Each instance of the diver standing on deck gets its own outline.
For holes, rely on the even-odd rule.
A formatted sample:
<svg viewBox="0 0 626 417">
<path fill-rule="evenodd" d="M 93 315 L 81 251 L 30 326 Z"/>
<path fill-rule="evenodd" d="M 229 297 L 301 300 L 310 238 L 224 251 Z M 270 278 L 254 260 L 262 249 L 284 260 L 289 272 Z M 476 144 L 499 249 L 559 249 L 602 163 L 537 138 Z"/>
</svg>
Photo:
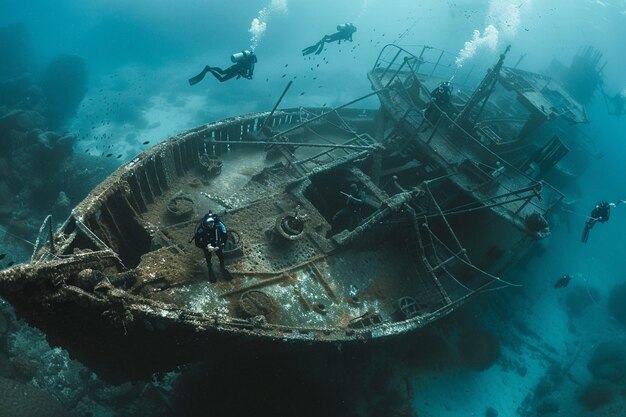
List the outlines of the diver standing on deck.
<svg viewBox="0 0 626 417">
<path fill-rule="evenodd" d="M 188 80 L 190 85 L 194 85 L 201 81 L 205 76 L 208 71 L 221 82 L 226 81 L 234 77 L 252 79 L 255 64 L 257 61 L 257 56 L 251 50 L 245 50 L 231 55 L 231 60 L 234 64 L 226 69 L 222 69 L 218 67 L 214 67 L 206 66 L 202 72 Z"/>
<path fill-rule="evenodd" d="M 336 230 L 340 230 L 347 227 L 349 230 L 353 230 L 361 222 L 361 211 L 365 203 L 366 197 L 365 191 L 359 188 L 359 186 L 355 183 L 351 183 L 349 186 L 349 193 L 341 192 L 346 198 L 345 206 L 336 213 L 332 218 L 332 224 L 333 230 L 329 233 L 332 235 Z"/>
<path fill-rule="evenodd" d="M 442 81 L 435 89 L 430 92 L 431 100 L 424 113 L 425 118 L 432 124 L 436 123 L 438 117 L 441 113 L 441 111 L 445 111 L 452 98 L 453 87 L 449 81 Z M 423 130 L 427 130 L 429 125 L 426 125 Z"/>
<path fill-rule="evenodd" d="M 196 229 L 194 237 L 194 242 L 197 247 L 202 249 L 207 263 L 210 283 L 217 280 L 213 271 L 211 261 L 213 252 L 218 256 L 221 271 L 227 273 L 223 274 L 228 278 L 230 277 L 225 268 L 223 250 L 228 238 L 228 231 L 226 227 L 215 214 L 209 211 L 204 217 Z"/>
</svg>

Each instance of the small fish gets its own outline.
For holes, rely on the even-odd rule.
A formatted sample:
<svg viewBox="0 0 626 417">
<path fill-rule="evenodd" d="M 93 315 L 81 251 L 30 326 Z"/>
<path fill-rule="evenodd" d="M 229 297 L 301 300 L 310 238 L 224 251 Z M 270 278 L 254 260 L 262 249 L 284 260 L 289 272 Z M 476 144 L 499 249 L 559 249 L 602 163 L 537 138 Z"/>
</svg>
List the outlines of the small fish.
<svg viewBox="0 0 626 417">
<path fill-rule="evenodd" d="M 285 64 L 285 67 L 288 67 L 288 64 Z"/>
<path fill-rule="evenodd" d="M 301 92 L 300 95 L 304 95 L 305 93 L 306 92 Z"/>
<path fill-rule="evenodd" d="M 6 254 L 0 254 L 0 260 L 4 259 L 6 256 Z"/>
<path fill-rule="evenodd" d="M 106 155 L 106 157 L 110 157 L 114 154 L 110 153 Z"/>
<path fill-rule="evenodd" d="M 150 143 L 150 141 L 144 141 L 143 144 L 145 145 Z"/>
<path fill-rule="evenodd" d="M 122 154 L 119 154 L 117 157 L 117 159 L 120 159 L 122 156 Z"/>
<path fill-rule="evenodd" d="M 285 74 L 284 74 L 280 77 L 283 78 L 287 75 Z"/>
<path fill-rule="evenodd" d="M 563 288 L 567 287 L 571 279 L 570 275 L 569 274 L 565 274 L 563 277 L 558 280 L 557 281 L 554 285 L 554 288 Z"/>
<path fill-rule="evenodd" d="M 13 261 L 11 261 L 7 263 L 7 267 L 10 267 L 16 263 Z"/>
</svg>

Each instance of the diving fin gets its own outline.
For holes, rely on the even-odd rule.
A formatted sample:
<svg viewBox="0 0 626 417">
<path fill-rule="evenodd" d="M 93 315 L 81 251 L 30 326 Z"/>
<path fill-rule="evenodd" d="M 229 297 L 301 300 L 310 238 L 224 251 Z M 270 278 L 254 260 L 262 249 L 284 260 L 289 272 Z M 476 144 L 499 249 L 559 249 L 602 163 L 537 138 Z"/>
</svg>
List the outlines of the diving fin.
<svg viewBox="0 0 626 417">
<path fill-rule="evenodd" d="M 315 44 L 315 45 L 307 47 L 302 50 L 302 54 L 303 56 L 311 54 L 317 51 L 319 44 Z"/>
<path fill-rule="evenodd" d="M 585 227 L 583 231 L 582 237 L 582 241 L 583 243 L 587 243 L 590 231 L 593 225 L 594 224 L 588 221 L 585 223 Z"/>
<path fill-rule="evenodd" d="M 188 81 L 190 85 L 194 85 L 201 81 L 205 77 L 206 73 L 210 71 L 210 67 L 206 65 L 202 72 L 195 76 L 189 79 Z"/>
</svg>

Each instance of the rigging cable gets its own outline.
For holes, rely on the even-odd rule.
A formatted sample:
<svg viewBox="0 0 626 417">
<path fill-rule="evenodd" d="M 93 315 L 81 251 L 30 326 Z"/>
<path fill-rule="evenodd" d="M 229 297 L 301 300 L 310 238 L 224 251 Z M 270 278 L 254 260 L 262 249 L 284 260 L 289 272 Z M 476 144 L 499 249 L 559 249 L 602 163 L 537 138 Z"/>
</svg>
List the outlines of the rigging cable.
<svg viewBox="0 0 626 417">
<path fill-rule="evenodd" d="M 511 286 L 519 287 L 524 286 L 521 284 L 517 284 L 506 281 L 501 278 L 491 274 L 479 268 L 470 262 L 463 259 L 454 252 L 437 236 L 430 229 L 426 223 L 424 226 L 437 241 L 445 248 L 455 257 L 460 261 L 468 266 L 485 275 L 504 284 Z"/>
</svg>

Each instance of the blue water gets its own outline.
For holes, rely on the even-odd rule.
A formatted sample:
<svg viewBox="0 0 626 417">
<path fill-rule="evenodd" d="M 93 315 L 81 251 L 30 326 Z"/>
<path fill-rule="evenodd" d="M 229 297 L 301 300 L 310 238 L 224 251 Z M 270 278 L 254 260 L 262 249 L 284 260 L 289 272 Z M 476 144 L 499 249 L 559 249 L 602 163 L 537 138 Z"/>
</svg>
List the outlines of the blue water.
<svg viewBox="0 0 626 417">
<path fill-rule="evenodd" d="M 4 1 L 0 3 L 1 53 L 0 83 L 22 78 L 30 88 L 47 73 L 51 61 L 63 53 L 80 57 L 81 64 L 66 68 L 56 83 L 67 83 L 54 94 L 68 94 L 76 86 L 80 98 L 55 125 L 53 131 L 77 136 L 67 149 L 53 140 L 58 163 L 46 164 L 53 158 L 34 147 L 16 157 L 15 137 L 0 137 L 0 253 L 6 255 L 0 266 L 28 260 L 41 221 L 52 208 L 62 215 L 117 166 L 173 134 L 221 118 L 249 112 L 270 110 L 289 79 L 294 82 L 281 107 L 338 105 L 371 92 L 366 75 L 384 45 L 394 42 L 410 50 L 423 43 L 453 52 L 461 65 L 492 64 L 509 43 L 508 66 L 522 58 L 519 68 L 543 74 L 553 58 L 567 65 L 581 46 L 591 45 L 602 53 L 603 90 L 611 96 L 626 91 L 624 44 L 626 37 L 626 3 L 622 0 L 394 0 L 168 1 L 164 0 Z M 594 377 L 587 364 L 598 345 L 626 339 L 625 329 L 608 310 L 611 290 L 626 281 L 626 205 L 615 207 L 608 223 L 595 225 L 586 246 L 579 241 L 584 222 L 596 201 L 626 199 L 626 116 L 610 115 L 599 90 L 586 108 L 591 123 L 580 128 L 593 139 L 596 153 L 578 182 L 579 193 L 570 192 L 571 209 L 553 217 L 553 233 L 534 254 L 505 277 L 524 286 L 483 295 L 465 308 L 390 351 L 373 349 L 369 355 L 325 358 L 275 358 L 255 364 L 201 364 L 142 383 L 110 386 L 59 349 L 50 349 L 43 335 L 15 318 L 10 306 L 0 300 L 0 416 L 15 412 L 11 379 L 33 387 L 40 399 L 22 407 L 32 406 L 34 415 L 45 415 L 53 403 L 75 416 L 261 415 L 446 416 L 626 416 L 626 349 L 621 346 L 608 368 L 622 370 L 619 378 Z M 231 54 L 253 46 L 258 57 L 254 77 L 219 83 L 209 75 L 200 83 L 190 87 L 186 81 L 207 65 L 229 67 Z M 456 345 L 466 331 L 484 328 L 499 341 L 498 357 L 483 370 L 471 369 Z M 320 56 L 301 57 L 301 51 L 346 21 L 358 27 L 353 42 L 328 44 Z M 5 88 L 0 97 L 0 119 L 15 109 L 29 108 L 42 94 L 32 89 L 18 104 Z M 553 283 L 566 273 L 573 277 L 568 287 L 555 290 Z M 361 106 L 378 108 L 376 97 Z M 578 313 L 572 313 L 572 302 L 581 306 Z M 588 383 L 601 387 L 591 392 Z"/>
</svg>

